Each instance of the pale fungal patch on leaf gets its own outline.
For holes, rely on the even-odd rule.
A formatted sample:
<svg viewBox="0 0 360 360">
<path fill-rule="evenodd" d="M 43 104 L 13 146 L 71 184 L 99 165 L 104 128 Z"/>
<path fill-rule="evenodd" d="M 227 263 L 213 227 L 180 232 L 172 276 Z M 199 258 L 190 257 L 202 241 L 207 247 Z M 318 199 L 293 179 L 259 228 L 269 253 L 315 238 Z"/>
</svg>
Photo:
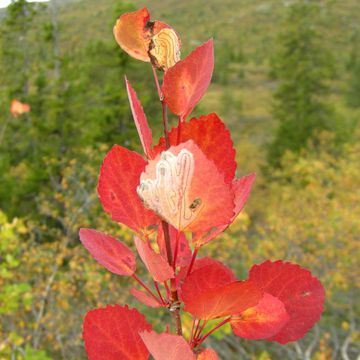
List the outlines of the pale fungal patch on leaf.
<svg viewBox="0 0 360 360">
<path fill-rule="evenodd" d="M 149 175 L 146 171 L 141 174 L 139 186 L 137 188 L 137 193 L 144 202 L 145 206 L 151 209 L 157 213 L 177 229 L 183 229 L 196 218 L 202 207 L 202 203 L 200 198 L 190 199 L 189 192 L 192 180 L 194 174 L 195 162 L 193 154 L 186 149 L 183 149 L 176 155 L 169 151 L 162 152 L 159 159 L 156 164 L 155 177 Z"/>
<path fill-rule="evenodd" d="M 169 28 L 164 28 L 151 38 L 151 42 L 149 46 L 149 55 L 151 59 L 153 64 L 159 69 L 165 71 L 176 64 L 180 59 L 180 52 L 181 44 L 178 37 L 176 33 L 173 29 Z"/>
</svg>

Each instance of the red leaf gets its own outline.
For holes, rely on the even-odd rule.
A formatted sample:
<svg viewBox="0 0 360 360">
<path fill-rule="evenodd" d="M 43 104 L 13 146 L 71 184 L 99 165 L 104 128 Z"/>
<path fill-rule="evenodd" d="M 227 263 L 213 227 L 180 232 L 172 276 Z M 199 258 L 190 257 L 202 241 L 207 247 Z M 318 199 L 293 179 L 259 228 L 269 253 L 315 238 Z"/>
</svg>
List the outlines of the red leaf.
<svg viewBox="0 0 360 360">
<path fill-rule="evenodd" d="M 256 306 L 248 309 L 238 315 L 232 316 L 231 321 L 232 330 L 237 336 L 248 339 L 253 340 L 266 339 L 278 333 L 290 319 L 283 303 L 277 298 L 265 292 L 263 297 Z"/>
<path fill-rule="evenodd" d="M 150 15 L 146 7 L 142 9 L 121 15 L 118 19 L 113 29 L 114 36 L 118 44 L 123 50 L 136 59 L 147 62 L 150 61 L 149 53 L 151 40 L 154 35 L 158 34 L 161 30 L 166 28 L 171 29 L 168 25 L 159 21 L 150 22 Z M 180 39 L 178 39 L 178 47 L 181 47 Z"/>
<path fill-rule="evenodd" d="M 186 279 L 181 289 L 182 291 L 182 297 L 185 303 L 190 302 L 195 298 L 201 294 L 201 292 L 220 287 L 230 283 L 236 281 L 236 278 L 233 272 L 226 266 L 221 263 L 210 258 L 205 258 L 206 260 L 211 259 L 210 264 L 206 265 L 194 270 Z"/>
<path fill-rule="evenodd" d="M 229 131 L 219 117 L 214 113 L 205 116 L 201 116 L 197 119 L 193 118 L 188 122 L 181 123 L 170 131 L 169 136 L 170 145 L 174 146 L 192 139 L 206 156 L 206 157 L 214 162 L 220 173 L 224 174 L 224 179 L 226 183 L 231 183 L 235 176 L 236 167 L 235 156 L 235 152 Z M 163 136 L 159 142 L 159 144 L 154 147 L 153 152 L 156 157 L 160 152 L 166 150 L 165 140 Z"/>
<path fill-rule="evenodd" d="M 178 251 L 176 264 L 179 266 L 186 266 L 190 263 L 192 255 L 188 242 L 184 234 L 177 231 L 173 226 L 169 225 L 169 232 L 173 257 L 174 260 L 174 255 L 177 237 L 178 237 Z M 160 253 L 165 260 L 167 260 L 167 256 L 166 247 L 163 229 L 161 222 L 158 228 L 157 243 L 159 247 Z"/>
<path fill-rule="evenodd" d="M 131 276 L 135 271 L 136 267 L 135 256 L 131 249 L 121 242 L 110 236 L 92 229 L 81 228 L 79 233 L 81 242 L 94 258 L 97 262 L 113 273 L 125 276 Z"/>
<path fill-rule="evenodd" d="M 254 265 L 251 269 L 249 275 L 249 279 L 254 282 L 264 291 L 276 297 L 284 303 L 286 310 L 290 317 L 288 323 L 274 336 L 268 340 L 285 344 L 291 341 L 295 341 L 303 337 L 319 319 L 323 310 L 325 295 L 325 291 L 319 280 L 311 275 L 309 271 L 297 265 L 287 262 L 280 261 L 275 262 L 267 261 L 259 265 Z"/>
<path fill-rule="evenodd" d="M 214 65 L 214 59 L 213 40 L 211 39 L 197 48 L 183 60 L 178 62 L 165 73 L 162 90 L 166 102 L 172 112 L 177 115 L 183 120 L 188 116 L 204 94 L 210 83 Z"/>
<path fill-rule="evenodd" d="M 152 133 L 149 127 L 147 119 L 143 109 L 139 100 L 135 92 L 127 78 L 125 76 L 126 87 L 130 104 L 131 109 L 134 121 L 143 147 L 145 155 L 149 158 L 151 153 L 152 141 Z"/>
<path fill-rule="evenodd" d="M 89 360 L 99 360 L 103 359 L 110 360 L 131 360 L 135 359 L 140 360 L 146 360 L 149 356 L 149 352 L 140 337 L 139 332 L 144 330 L 151 331 L 151 326 L 146 321 L 144 316 L 135 309 L 129 309 L 127 305 L 123 307 L 116 305 L 107 305 L 106 307 L 93 310 L 88 312 L 85 317 L 83 327 L 83 336 L 86 350 Z"/>
<path fill-rule="evenodd" d="M 256 174 L 252 173 L 234 181 L 232 186 L 235 196 L 235 212 L 230 222 L 230 225 L 239 214 L 243 208 L 249 196 Z M 224 226 L 215 227 L 211 229 L 207 232 L 201 232 L 194 234 L 193 239 L 193 243 L 198 247 L 202 246 L 212 240 L 221 233 L 227 229 L 228 225 L 222 225 Z"/>
<path fill-rule="evenodd" d="M 161 304 L 152 297 L 147 294 L 146 292 L 138 290 L 139 289 L 133 288 L 131 290 L 130 288 L 130 293 L 140 302 L 145 305 L 154 308 L 158 308 L 162 306 Z"/>
<path fill-rule="evenodd" d="M 98 193 L 103 207 L 105 211 L 111 214 L 113 220 L 117 221 L 126 225 L 137 232 L 146 232 L 147 228 L 159 222 L 159 218 L 151 211 L 145 208 L 141 200 L 137 194 L 136 189 L 140 181 L 140 175 L 144 170 L 147 162 L 138 154 L 115 144 L 105 158 L 101 167 L 98 188 Z"/>
<path fill-rule="evenodd" d="M 152 276 L 155 281 L 159 282 L 163 282 L 169 279 L 174 277 L 174 272 L 172 268 L 168 263 L 161 255 L 156 253 L 149 245 L 137 237 L 134 237 L 135 243 L 138 253 L 149 272 Z"/>
<path fill-rule="evenodd" d="M 216 353 L 213 349 L 209 348 L 207 348 L 201 352 L 197 357 L 197 360 L 219 360 L 219 359 Z"/>
<path fill-rule="evenodd" d="M 154 358 L 154 360 L 195 360 L 196 358 L 195 354 L 192 351 L 189 344 L 187 342 L 182 336 L 175 335 L 171 335 L 166 333 L 158 334 L 154 331 L 150 332 L 145 331 L 140 333 L 141 338 Z"/>
<path fill-rule="evenodd" d="M 163 152 L 154 159 L 150 161 L 141 177 L 141 181 L 138 191 L 139 196 L 143 199 L 144 203 L 177 229 L 181 231 L 204 231 L 212 227 L 227 224 L 233 216 L 234 204 L 233 200 L 234 196 L 230 185 L 225 183 L 223 175 L 219 173 L 214 163 L 206 157 L 193 141 L 190 140 L 175 147 L 170 147 L 168 151 Z"/>
<path fill-rule="evenodd" d="M 209 289 L 202 292 L 193 297 L 189 296 L 184 300 L 185 306 L 184 310 L 190 313 L 197 318 L 207 320 L 241 313 L 247 309 L 256 305 L 261 298 L 263 294 L 258 287 L 251 282 L 247 281 L 237 281 L 218 287 Z"/>
</svg>

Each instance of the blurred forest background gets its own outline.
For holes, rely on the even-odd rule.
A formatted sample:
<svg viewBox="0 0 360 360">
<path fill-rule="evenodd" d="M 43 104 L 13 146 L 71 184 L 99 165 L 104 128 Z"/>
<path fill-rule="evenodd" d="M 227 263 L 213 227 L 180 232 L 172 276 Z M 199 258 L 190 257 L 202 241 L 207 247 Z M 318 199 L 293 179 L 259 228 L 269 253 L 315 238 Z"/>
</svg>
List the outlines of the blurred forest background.
<svg viewBox="0 0 360 360">
<path fill-rule="evenodd" d="M 162 1 L 80 0 L 56 0 L 40 4 L 17 0 L 0 12 L 0 343 L 0 359 L 85 359 L 82 341 L 82 318 L 89 309 L 109 303 L 128 303 L 146 312 L 146 316 L 159 324 L 158 310 L 143 309 L 127 292 L 131 282 L 111 274 L 97 265 L 80 244 L 78 234 L 79 227 L 93 227 L 131 243 L 131 233 L 112 221 L 101 209 L 96 192 L 98 172 L 103 157 L 115 142 L 139 151 L 140 145 L 131 116 L 123 79 L 125 72 L 139 95 L 155 134 L 160 135 L 161 109 L 157 99 L 150 66 L 132 59 L 122 52 L 113 39 L 112 28 L 119 14 L 147 5 L 154 19 L 160 19 L 170 24 L 179 32 L 183 44 L 182 57 L 210 37 L 214 37 L 216 66 L 211 87 L 193 115 L 217 112 L 231 130 L 237 150 L 238 176 L 257 171 L 257 180 L 245 210 L 225 234 L 201 250 L 200 256 L 217 255 L 244 278 L 250 266 L 267 258 L 292 260 L 310 269 L 325 285 L 327 292 L 326 310 L 319 324 L 301 341 L 283 347 L 263 341 L 245 341 L 235 337 L 226 329 L 211 344 L 223 359 L 315 359 L 359 359 L 359 334 L 355 320 L 359 318 L 360 146 L 360 2 L 356 0 L 222 0 Z M 31 105 L 31 112 L 15 118 L 10 117 L 9 108 L 13 97 Z"/>
</svg>

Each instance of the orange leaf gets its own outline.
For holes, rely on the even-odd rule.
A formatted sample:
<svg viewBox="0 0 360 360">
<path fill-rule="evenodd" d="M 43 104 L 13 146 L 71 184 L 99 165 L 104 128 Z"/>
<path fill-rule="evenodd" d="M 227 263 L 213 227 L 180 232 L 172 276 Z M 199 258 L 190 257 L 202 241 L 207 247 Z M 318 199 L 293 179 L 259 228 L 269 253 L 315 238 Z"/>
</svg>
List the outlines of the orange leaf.
<svg viewBox="0 0 360 360">
<path fill-rule="evenodd" d="M 106 156 L 101 167 L 98 188 L 98 192 L 100 200 L 105 211 L 111 215 L 113 220 L 117 221 L 126 225 L 135 231 L 141 233 L 146 232 L 150 226 L 157 224 L 160 219 L 151 211 L 145 208 L 142 202 L 137 194 L 136 189 L 139 183 L 141 174 L 144 170 L 147 162 L 138 154 L 115 144 Z"/>
<path fill-rule="evenodd" d="M 13 99 L 11 103 L 10 110 L 11 113 L 13 117 L 18 117 L 16 116 L 21 115 L 30 111 L 30 105 L 23 103 L 15 99 Z"/>
<path fill-rule="evenodd" d="M 158 334 L 153 331 L 149 332 L 145 331 L 140 333 L 141 338 L 154 358 L 154 360 L 195 360 L 196 358 L 195 354 L 191 350 L 190 346 L 184 338 L 184 337 L 176 335 L 171 335 L 166 333 Z"/>
<path fill-rule="evenodd" d="M 174 272 L 172 268 L 168 263 L 161 255 L 156 253 L 149 245 L 137 237 L 134 237 L 135 244 L 140 257 L 151 275 L 155 281 L 159 282 L 163 282 L 169 279 L 174 277 Z"/>
<path fill-rule="evenodd" d="M 150 22 L 150 15 L 147 8 L 145 7 L 142 9 L 121 15 L 118 19 L 113 29 L 114 36 L 119 46 L 133 58 L 146 62 L 150 62 L 149 51 L 152 37 L 157 34 L 163 29 L 172 29 L 166 24 L 160 21 Z M 181 45 L 179 40 L 179 46 Z"/>
<path fill-rule="evenodd" d="M 211 39 L 197 48 L 189 55 L 185 59 L 178 62 L 165 73 L 162 89 L 165 101 L 172 112 L 180 117 L 184 121 L 202 97 L 207 89 L 210 83 L 214 66 L 214 59 L 213 40 Z"/>
<path fill-rule="evenodd" d="M 110 236 L 92 229 L 81 228 L 79 233 L 81 242 L 84 246 L 91 254 L 97 262 L 113 273 L 125 276 L 131 276 L 134 272 L 136 268 L 135 256 L 131 249 L 121 242 Z"/>
</svg>

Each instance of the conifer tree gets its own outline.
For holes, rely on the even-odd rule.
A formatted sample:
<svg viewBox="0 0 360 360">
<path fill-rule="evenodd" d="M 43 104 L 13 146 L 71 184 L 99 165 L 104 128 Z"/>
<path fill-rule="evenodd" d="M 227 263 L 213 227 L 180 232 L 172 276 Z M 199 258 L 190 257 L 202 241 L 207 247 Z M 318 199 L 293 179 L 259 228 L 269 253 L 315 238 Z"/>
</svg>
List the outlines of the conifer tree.
<svg viewBox="0 0 360 360">
<path fill-rule="evenodd" d="M 332 130 L 334 118 L 333 110 L 326 102 L 325 97 L 328 91 L 327 81 L 334 75 L 334 68 L 331 55 L 325 47 L 317 22 L 319 15 L 319 6 L 313 2 L 303 1 L 290 5 L 285 23 L 283 27 L 284 31 L 278 36 L 279 50 L 272 60 L 272 71 L 279 82 L 275 95 L 275 101 L 273 109 L 273 115 L 279 124 L 274 139 L 268 147 L 268 164 L 276 167 L 280 165 L 282 156 L 287 150 L 297 152 L 304 148 L 310 140 L 314 139 L 320 130 Z"/>
</svg>

